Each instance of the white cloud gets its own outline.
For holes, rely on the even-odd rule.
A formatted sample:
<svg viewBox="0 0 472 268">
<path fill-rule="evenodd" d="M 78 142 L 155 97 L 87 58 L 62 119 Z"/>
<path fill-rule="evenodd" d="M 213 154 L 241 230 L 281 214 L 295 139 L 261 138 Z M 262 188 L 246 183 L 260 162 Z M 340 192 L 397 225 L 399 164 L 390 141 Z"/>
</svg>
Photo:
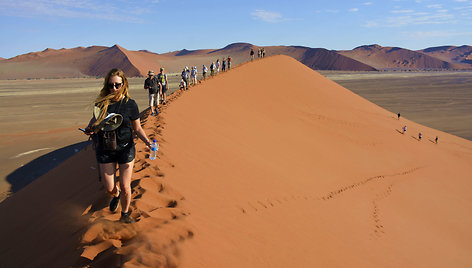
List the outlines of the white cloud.
<svg viewBox="0 0 472 268">
<path fill-rule="evenodd" d="M 431 14 L 422 12 L 423 13 L 418 13 L 410 14 L 402 16 L 394 17 L 387 18 L 387 26 L 399 26 L 420 25 L 446 24 L 454 22 L 454 16 L 450 14 L 444 13 Z"/>
<path fill-rule="evenodd" d="M 442 5 L 440 4 L 430 4 L 432 5 L 427 5 L 428 8 L 439 9 L 443 8 L 442 7 Z"/>
<path fill-rule="evenodd" d="M 74 18 L 97 19 L 101 20 L 122 21 L 141 23 L 143 21 L 140 15 L 151 12 L 147 9 L 134 3 L 106 1 L 80 0 L 33 0 L 11 1 L 0 0 L 1 9 L 0 14 L 11 16 L 24 17 L 51 17 Z M 147 3 L 156 4 L 160 0 L 146 0 Z"/>
<path fill-rule="evenodd" d="M 359 8 L 352 8 L 347 11 L 351 12 L 358 12 L 359 10 Z"/>
<path fill-rule="evenodd" d="M 373 4 L 373 2 L 364 2 L 363 5 L 368 6 Z"/>
<path fill-rule="evenodd" d="M 378 22 L 374 21 L 368 21 L 362 25 L 363 27 L 370 28 L 378 27 L 379 26 Z"/>
<path fill-rule="evenodd" d="M 396 14 L 412 13 L 415 11 L 413 10 L 392 10 L 391 13 Z"/>
<path fill-rule="evenodd" d="M 421 39 L 443 38 L 454 37 L 462 36 L 464 37 L 468 37 L 472 35 L 472 31 L 470 32 L 462 32 L 442 31 L 427 31 L 425 32 L 412 32 L 402 33 L 405 35 L 410 38 Z"/>
<path fill-rule="evenodd" d="M 281 14 L 280 13 L 262 10 L 257 10 L 251 13 L 254 19 L 259 20 L 266 22 L 274 23 L 279 22 L 285 20 Z"/>
</svg>

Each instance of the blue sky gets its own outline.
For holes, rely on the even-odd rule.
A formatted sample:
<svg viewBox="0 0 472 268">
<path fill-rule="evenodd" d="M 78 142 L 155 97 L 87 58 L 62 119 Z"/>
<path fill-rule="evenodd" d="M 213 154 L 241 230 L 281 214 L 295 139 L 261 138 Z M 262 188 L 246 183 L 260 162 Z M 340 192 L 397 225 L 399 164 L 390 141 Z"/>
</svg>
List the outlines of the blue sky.
<svg viewBox="0 0 472 268">
<path fill-rule="evenodd" d="M 118 44 L 129 50 L 147 49 L 153 52 L 162 53 L 183 49 L 221 48 L 233 42 L 246 42 L 261 46 L 276 45 L 296 45 L 339 50 L 350 49 L 361 45 L 374 44 L 403 47 L 414 50 L 443 45 L 472 45 L 472 0 L 386 0 L 336 1 L 299 0 L 286 1 L 274 0 L 270 1 L 250 0 L 223 1 L 213 0 L 140 0 L 132 1 L 110 0 L 0 0 L 0 57 L 9 58 L 22 54 L 52 48 L 56 49 L 95 45 L 110 46 Z"/>
</svg>

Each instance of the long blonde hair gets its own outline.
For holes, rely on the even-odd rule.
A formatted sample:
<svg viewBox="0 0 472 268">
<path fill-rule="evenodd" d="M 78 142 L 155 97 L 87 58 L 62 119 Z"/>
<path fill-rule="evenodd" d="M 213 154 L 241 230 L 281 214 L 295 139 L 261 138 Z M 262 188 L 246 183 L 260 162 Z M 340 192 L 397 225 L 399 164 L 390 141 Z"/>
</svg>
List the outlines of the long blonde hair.
<svg viewBox="0 0 472 268">
<path fill-rule="evenodd" d="M 107 115 L 107 110 L 109 105 L 114 98 L 119 95 L 126 98 L 126 102 L 130 98 L 129 91 L 129 86 L 128 81 L 123 71 L 119 69 L 115 68 L 109 71 L 104 80 L 103 87 L 94 102 L 94 106 L 100 107 L 100 114 L 98 118 L 96 118 L 96 122 L 91 127 L 95 127 L 99 125 Z M 117 76 L 122 78 L 122 85 L 119 91 L 116 94 L 110 93 L 109 86 L 109 81 L 112 76 Z"/>
</svg>

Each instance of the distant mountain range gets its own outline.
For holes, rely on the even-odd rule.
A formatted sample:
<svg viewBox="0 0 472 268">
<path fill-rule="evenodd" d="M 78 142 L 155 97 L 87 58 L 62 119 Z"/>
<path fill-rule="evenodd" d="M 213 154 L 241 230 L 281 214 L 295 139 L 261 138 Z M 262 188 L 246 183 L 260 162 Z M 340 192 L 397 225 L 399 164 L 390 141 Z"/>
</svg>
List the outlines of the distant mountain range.
<svg viewBox="0 0 472 268">
<path fill-rule="evenodd" d="M 146 76 L 148 70 L 158 71 L 160 67 L 165 67 L 168 73 L 180 72 L 185 66 L 197 66 L 200 70 L 203 64 L 209 66 L 211 62 L 231 56 L 233 65 L 239 64 L 249 60 L 249 53 L 252 48 L 256 52 L 261 47 L 246 43 L 234 43 L 220 49 L 182 50 L 160 54 L 151 52 L 147 50 L 131 51 L 117 45 L 110 47 L 99 46 L 83 47 L 68 49 L 46 49 L 40 52 L 34 52 L 7 59 L 0 58 L 0 79 L 51 78 L 57 78 L 95 76 L 102 77 L 112 68 L 116 67 L 122 69 L 129 77 Z M 294 58 L 311 68 L 317 70 L 373 71 L 388 70 L 454 70 L 472 69 L 472 46 L 445 46 L 428 48 L 416 51 L 395 47 L 384 47 L 377 45 L 359 46 L 352 50 L 337 51 L 320 48 L 314 48 L 298 46 L 265 46 L 266 56 L 284 54 Z"/>
</svg>

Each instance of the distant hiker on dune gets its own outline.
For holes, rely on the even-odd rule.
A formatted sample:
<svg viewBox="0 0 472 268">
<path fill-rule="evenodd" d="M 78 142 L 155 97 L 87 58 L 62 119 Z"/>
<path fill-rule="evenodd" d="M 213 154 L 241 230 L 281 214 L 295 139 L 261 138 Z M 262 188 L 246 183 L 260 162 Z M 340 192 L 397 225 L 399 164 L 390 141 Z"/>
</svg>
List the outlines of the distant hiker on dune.
<svg viewBox="0 0 472 268">
<path fill-rule="evenodd" d="M 435 141 L 436 144 L 438 144 L 438 136 L 436 136 Z"/>
<path fill-rule="evenodd" d="M 184 80 L 182 78 L 179 85 L 179 89 L 181 90 L 185 90 L 186 86 L 186 84 Z"/>
<path fill-rule="evenodd" d="M 402 130 L 402 134 L 404 134 L 406 132 L 407 128 L 406 124 L 405 126 L 403 126 Z"/>
<path fill-rule="evenodd" d="M 420 142 L 422 138 L 422 133 L 420 132 L 419 131 L 418 138 Z"/>
<path fill-rule="evenodd" d="M 168 89 L 168 83 L 167 76 L 164 72 L 164 68 L 160 68 L 160 72 L 157 76 L 157 79 L 160 85 L 160 94 L 162 98 L 162 101 L 163 105 L 166 105 L 166 93 Z"/>
<path fill-rule="evenodd" d="M 205 80 L 206 79 L 206 75 L 208 71 L 208 67 L 207 69 L 206 65 L 203 65 L 202 70 L 203 79 Z"/>
<path fill-rule="evenodd" d="M 216 73 L 219 73 L 220 69 L 220 62 L 218 58 L 215 65 L 216 69 Z"/>
<path fill-rule="evenodd" d="M 265 56 L 265 48 L 261 48 L 261 55 L 263 59 Z"/>
<path fill-rule="evenodd" d="M 228 66 L 228 70 L 230 70 L 231 66 L 231 58 L 229 55 L 227 60 Z"/>
<path fill-rule="evenodd" d="M 254 57 L 254 51 L 251 47 L 250 56 L 251 61 L 253 61 Z"/>
<path fill-rule="evenodd" d="M 87 135 L 92 135 L 94 141 L 96 152 L 96 156 L 103 184 L 106 190 L 112 197 L 109 207 L 110 211 L 116 212 L 121 201 L 121 216 L 120 221 L 124 223 L 133 223 L 134 221 L 131 217 L 129 212 L 131 197 L 131 181 L 135 157 L 135 146 L 133 138 L 135 134 L 140 139 L 150 148 L 151 144 L 149 140 L 141 126 L 138 106 L 134 100 L 129 97 L 129 85 L 123 71 L 117 69 L 113 69 L 108 72 L 105 78 L 103 87 L 100 92 L 94 103 L 94 114 L 88 125 L 83 132 Z M 119 171 L 119 188 L 115 181 L 117 169 L 117 164 Z"/>
<path fill-rule="evenodd" d="M 188 90 L 189 80 L 189 76 L 188 67 L 185 67 L 182 72 L 181 75 L 182 78 L 185 82 L 186 86 L 186 90 Z"/>
<path fill-rule="evenodd" d="M 159 93 L 160 89 L 159 87 L 159 83 L 152 70 L 151 69 L 148 73 L 148 79 L 147 77 L 144 83 L 144 89 L 147 89 L 149 92 L 149 104 L 152 116 L 156 115 L 159 113 L 157 109 L 157 107 L 159 103 Z"/>
<path fill-rule="evenodd" d="M 191 79 L 192 83 L 194 86 L 197 85 L 197 67 L 195 66 L 193 66 L 191 72 Z"/>
<path fill-rule="evenodd" d="M 210 75 L 213 76 L 214 76 L 215 72 L 215 64 L 213 61 L 212 64 L 210 66 Z"/>
<path fill-rule="evenodd" d="M 401 116 L 401 114 L 399 113 L 397 114 L 398 120 L 399 120 Z"/>
</svg>

